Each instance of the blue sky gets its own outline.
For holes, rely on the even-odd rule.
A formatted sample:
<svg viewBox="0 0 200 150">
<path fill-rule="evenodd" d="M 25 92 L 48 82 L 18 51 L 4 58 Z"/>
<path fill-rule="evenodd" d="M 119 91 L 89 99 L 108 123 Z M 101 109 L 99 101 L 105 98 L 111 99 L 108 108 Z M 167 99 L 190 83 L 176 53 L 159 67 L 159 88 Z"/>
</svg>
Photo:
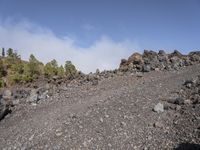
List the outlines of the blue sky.
<svg viewBox="0 0 200 150">
<path fill-rule="evenodd" d="M 112 69 L 116 67 L 118 62 L 117 59 L 128 56 L 130 54 L 135 51 L 141 51 L 145 49 L 151 49 L 156 50 L 163 49 L 169 51 L 177 49 L 184 53 L 186 53 L 192 50 L 200 50 L 200 0 L 0 0 L 0 26 L 2 29 L 2 35 L 6 36 L 5 33 L 10 34 L 10 37 L 0 38 L 1 46 L 27 49 L 21 52 L 28 54 L 23 56 L 26 58 L 33 47 L 34 42 L 29 42 L 35 40 L 35 35 L 41 42 L 41 39 L 48 43 L 49 37 L 52 37 L 51 42 L 60 42 L 60 45 L 53 45 L 57 51 L 59 49 L 68 49 L 64 46 L 70 47 L 79 53 L 86 53 L 82 55 L 80 54 L 79 59 L 69 56 L 65 59 L 72 59 L 79 68 L 87 71 L 94 71 L 94 67 L 98 67 L 108 69 Z M 85 69 L 84 66 L 80 66 L 81 63 L 86 63 L 86 67 L 92 62 L 86 62 L 86 58 L 88 59 L 92 57 L 94 60 L 98 58 L 99 63 L 90 68 L 93 69 Z M 18 35 L 22 35 L 20 38 L 30 39 L 28 41 L 29 45 L 20 43 Z M 110 52 L 107 55 L 103 50 L 101 51 L 94 47 L 103 48 Z M 112 62 L 107 61 L 111 57 L 115 57 L 116 60 Z M 47 49 L 43 43 L 38 49 Z M 78 60 L 84 57 L 85 57 L 79 65 Z M 39 57 L 43 59 L 44 56 L 41 55 L 36 51 Z M 61 62 L 64 58 L 60 59 L 58 55 L 56 58 Z M 46 61 L 52 58 L 52 56 L 47 56 Z M 75 55 L 77 54 L 73 51 L 68 54 Z M 21 34 L 27 32 L 25 37 Z M 91 54 L 96 52 L 98 55 Z M 105 64 L 101 65 L 104 60 Z M 120 49 L 117 51 L 113 50 L 115 49 Z M 100 59 L 99 57 L 105 57 Z M 109 51 L 108 48 L 112 49 Z"/>
</svg>

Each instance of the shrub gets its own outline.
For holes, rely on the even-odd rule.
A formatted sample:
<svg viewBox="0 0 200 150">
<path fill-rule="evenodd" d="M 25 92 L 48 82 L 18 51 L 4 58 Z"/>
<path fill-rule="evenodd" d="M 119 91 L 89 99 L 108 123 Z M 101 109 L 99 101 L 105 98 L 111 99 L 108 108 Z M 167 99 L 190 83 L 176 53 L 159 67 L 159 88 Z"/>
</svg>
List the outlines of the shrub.
<svg viewBox="0 0 200 150">
<path fill-rule="evenodd" d="M 1 77 L 0 80 L 0 87 L 1 89 L 4 85 L 4 83 Z"/>
<path fill-rule="evenodd" d="M 9 74 L 8 77 L 8 81 L 9 85 L 13 85 L 17 83 L 20 83 L 22 80 L 22 75 L 18 74 L 20 73 L 17 73 L 13 74 Z"/>
<path fill-rule="evenodd" d="M 11 65 L 10 69 L 11 69 L 12 72 L 20 74 L 23 74 L 24 70 L 24 66 L 21 61 L 20 59 L 19 61 L 15 61 L 15 63 Z"/>
<path fill-rule="evenodd" d="M 6 76 L 6 71 L 2 60 L 0 60 L 0 78 L 4 76 Z"/>
<path fill-rule="evenodd" d="M 25 83 L 32 82 L 33 81 L 33 77 L 31 77 L 31 76 L 27 74 L 23 74 L 21 80 L 22 78 L 22 82 Z"/>
</svg>

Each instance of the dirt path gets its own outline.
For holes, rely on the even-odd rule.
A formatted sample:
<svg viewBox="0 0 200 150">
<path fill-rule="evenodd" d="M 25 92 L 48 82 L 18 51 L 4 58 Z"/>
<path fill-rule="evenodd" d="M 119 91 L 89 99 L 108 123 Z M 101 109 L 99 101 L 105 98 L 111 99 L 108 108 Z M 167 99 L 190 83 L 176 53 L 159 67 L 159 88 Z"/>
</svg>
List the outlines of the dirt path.
<svg viewBox="0 0 200 150">
<path fill-rule="evenodd" d="M 73 88 L 67 91 L 63 91 L 59 94 L 52 97 L 48 100 L 36 106 L 27 105 L 21 106 L 9 116 L 0 122 L 0 149 L 86 149 L 171 149 L 180 144 L 173 132 L 170 132 L 175 116 L 174 111 L 165 110 L 163 113 L 159 114 L 152 111 L 153 107 L 159 102 L 164 103 L 163 99 L 168 98 L 172 92 L 179 90 L 185 79 L 194 77 L 200 74 L 200 65 L 186 67 L 179 71 L 167 72 L 153 72 L 145 74 L 141 79 L 135 75 L 119 76 L 103 80 L 96 86 L 91 86 L 87 85 Z M 155 128 L 155 123 L 158 123 Z"/>
</svg>

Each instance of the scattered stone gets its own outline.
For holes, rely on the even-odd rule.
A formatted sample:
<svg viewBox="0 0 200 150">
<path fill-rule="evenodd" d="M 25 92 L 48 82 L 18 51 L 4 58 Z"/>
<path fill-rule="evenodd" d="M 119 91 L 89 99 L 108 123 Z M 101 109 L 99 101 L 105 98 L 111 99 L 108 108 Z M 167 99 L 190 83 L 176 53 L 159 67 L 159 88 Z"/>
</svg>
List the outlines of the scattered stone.
<svg viewBox="0 0 200 150">
<path fill-rule="evenodd" d="M 179 97 L 175 99 L 174 104 L 181 105 L 186 104 L 184 105 L 199 104 L 200 102 L 200 76 L 197 77 L 197 78 L 189 80 L 186 80 L 183 85 L 183 87 L 180 91 L 179 93 Z"/>
<path fill-rule="evenodd" d="M 103 122 L 103 118 L 100 118 L 100 122 Z"/>
<path fill-rule="evenodd" d="M 164 112 L 164 105 L 160 103 L 157 103 L 159 104 L 155 105 L 154 109 L 153 109 L 155 112 L 160 113 Z"/>
<path fill-rule="evenodd" d="M 181 110 L 181 106 L 179 105 L 178 104 L 175 108 L 176 112 L 177 111 Z"/>
<path fill-rule="evenodd" d="M 35 135 L 33 134 L 29 139 L 29 141 L 32 141 Z"/>
<path fill-rule="evenodd" d="M 144 65 L 142 71 L 145 72 L 150 72 L 151 71 L 151 67 L 148 65 Z"/>
<path fill-rule="evenodd" d="M 12 99 L 12 94 L 11 90 L 8 90 L 8 89 L 4 91 L 3 94 L 3 99 L 8 100 Z"/>
<path fill-rule="evenodd" d="M 12 101 L 13 106 L 14 105 L 18 105 L 19 103 L 19 99 L 16 99 Z"/>
<path fill-rule="evenodd" d="M 64 133 L 60 132 L 57 132 L 55 133 L 57 137 L 59 137 Z"/>
<path fill-rule="evenodd" d="M 121 122 L 120 124 L 123 128 L 124 126 L 125 128 L 126 124 L 125 122 Z"/>
<path fill-rule="evenodd" d="M 184 99 L 184 104 L 188 105 L 192 104 L 191 100 L 190 99 L 186 99 L 185 101 Z"/>
<path fill-rule="evenodd" d="M 180 105 L 184 104 L 184 99 L 180 97 L 179 97 L 175 99 L 174 104 L 176 104 Z"/>
<path fill-rule="evenodd" d="M 143 74 L 141 72 L 137 72 L 136 75 L 136 77 L 140 77 L 139 78 L 143 77 Z"/>
<path fill-rule="evenodd" d="M 163 124 L 159 122 L 156 122 L 152 125 L 156 128 L 163 128 L 165 126 Z"/>
<path fill-rule="evenodd" d="M 62 128 L 61 127 L 57 129 L 56 130 L 55 134 L 58 138 L 59 137 L 63 134 L 62 132 Z"/>
<path fill-rule="evenodd" d="M 30 93 L 30 95 L 27 99 L 27 102 L 33 103 L 37 103 L 39 101 L 39 97 L 38 90 L 34 89 L 32 89 Z"/>
<path fill-rule="evenodd" d="M 94 80 L 92 80 L 92 85 L 96 86 L 97 84 L 98 86 L 98 80 L 96 79 Z"/>
<path fill-rule="evenodd" d="M 143 150 L 149 150 L 149 148 L 148 147 L 144 147 Z"/>
</svg>

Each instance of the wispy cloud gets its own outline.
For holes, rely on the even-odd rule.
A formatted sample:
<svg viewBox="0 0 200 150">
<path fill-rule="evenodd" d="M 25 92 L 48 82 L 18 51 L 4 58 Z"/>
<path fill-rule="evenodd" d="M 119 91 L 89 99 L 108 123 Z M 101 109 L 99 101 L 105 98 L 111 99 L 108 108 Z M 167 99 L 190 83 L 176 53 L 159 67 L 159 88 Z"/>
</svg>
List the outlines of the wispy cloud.
<svg viewBox="0 0 200 150">
<path fill-rule="evenodd" d="M 105 70 L 113 69 L 117 68 L 120 62 L 121 58 L 125 58 L 129 56 L 132 52 L 131 50 L 135 49 L 139 49 L 138 43 L 126 40 L 119 42 L 114 41 L 110 38 L 106 36 L 102 36 L 88 47 L 86 48 L 81 47 L 75 44 L 76 42 L 75 40 L 69 37 L 59 37 L 54 34 L 50 29 L 42 27 L 26 21 L 17 23 L 5 22 L 0 22 L 0 46 L 8 48 L 11 47 L 18 50 L 19 54 L 21 54 L 22 58 L 26 60 L 28 59 L 30 54 L 33 53 L 37 58 L 45 63 L 53 59 L 58 60 L 59 64 L 63 64 L 67 60 L 71 60 L 76 66 L 80 70 L 86 73 L 93 72 L 98 68 L 101 70 L 107 69 Z"/>
</svg>

